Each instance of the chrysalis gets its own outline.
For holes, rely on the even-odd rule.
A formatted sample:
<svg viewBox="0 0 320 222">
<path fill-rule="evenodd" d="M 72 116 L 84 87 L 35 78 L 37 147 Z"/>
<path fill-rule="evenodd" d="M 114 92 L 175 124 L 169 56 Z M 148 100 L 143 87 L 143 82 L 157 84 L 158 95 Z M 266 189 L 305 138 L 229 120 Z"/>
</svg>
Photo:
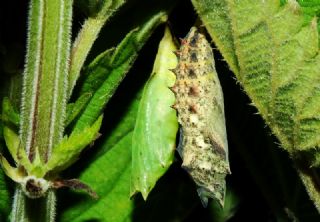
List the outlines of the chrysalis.
<svg viewBox="0 0 320 222">
<path fill-rule="evenodd" d="M 176 96 L 176 102 L 173 108 L 177 109 L 178 119 L 181 126 L 181 139 L 178 151 L 183 161 L 182 167 L 187 171 L 198 186 L 198 193 L 204 206 L 206 206 L 209 198 L 215 198 L 223 207 L 226 187 L 225 180 L 226 175 L 230 173 L 228 159 L 228 150 L 225 123 L 223 97 L 222 90 L 220 84 L 215 68 L 213 54 L 210 45 L 202 34 L 199 33 L 195 27 L 192 27 L 186 38 L 181 41 L 181 46 L 180 50 L 176 52 L 179 62 L 177 67 L 173 71 L 176 75 L 177 79 L 175 85 L 171 88 Z"/>
</svg>

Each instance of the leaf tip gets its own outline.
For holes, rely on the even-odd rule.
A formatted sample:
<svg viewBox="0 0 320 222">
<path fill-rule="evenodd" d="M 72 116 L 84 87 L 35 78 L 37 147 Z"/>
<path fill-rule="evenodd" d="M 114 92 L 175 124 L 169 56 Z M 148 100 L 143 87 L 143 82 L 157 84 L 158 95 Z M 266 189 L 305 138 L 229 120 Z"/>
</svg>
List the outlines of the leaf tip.
<svg viewBox="0 0 320 222">
<path fill-rule="evenodd" d="M 312 30 L 317 30 L 317 17 L 314 17 L 311 21 L 311 26 Z"/>
<path fill-rule="evenodd" d="M 291 9 L 293 13 L 297 14 L 301 12 L 301 9 L 299 3 L 295 0 L 288 0 L 288 4 L 287 2 L 289 8 Z"/>
</svg>

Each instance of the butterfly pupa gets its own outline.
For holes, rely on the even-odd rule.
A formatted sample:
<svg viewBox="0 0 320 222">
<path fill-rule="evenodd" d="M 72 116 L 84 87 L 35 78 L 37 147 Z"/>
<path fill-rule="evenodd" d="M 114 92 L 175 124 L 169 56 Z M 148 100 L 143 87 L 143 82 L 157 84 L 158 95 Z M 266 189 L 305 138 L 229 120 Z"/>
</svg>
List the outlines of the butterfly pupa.
<svg viewBox="0 0 320 222">
<path fill-rule="evenodd" d="M 176 81 L 174 85 L 171 89 L 177 98 L 173 108 L 177 110 L 178 120 L 181 127 L 180 133 L 181 137 L 178 151 L 183 161 L 182 166 L 190 175 L 197 185 L 198 189 L 198 193 L 204 206 L 206 206 L 209 198 L 216 199 L 223 207 L 226 188 L 225 176 L 230 173 L 228 157 L 228 148 L 225 123 L 223 94 L 215 67 L 213 53 L 210 45 L 203 34 L 198 32 L 197 28 L 193 27 L 184 39 L 182 39 L 180 49 L 176 53 L 179 62 L 177 66 L 173 71 L 176 75 Z"/>
</svg>

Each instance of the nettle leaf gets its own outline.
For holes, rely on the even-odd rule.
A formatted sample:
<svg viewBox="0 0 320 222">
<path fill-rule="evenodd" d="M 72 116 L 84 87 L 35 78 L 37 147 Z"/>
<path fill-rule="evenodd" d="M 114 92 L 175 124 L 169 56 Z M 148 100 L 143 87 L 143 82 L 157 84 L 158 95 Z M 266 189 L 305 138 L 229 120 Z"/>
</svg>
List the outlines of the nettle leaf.
<svg viewBox="0 0 320 222">
<path fill-rule="evenodd" d="M 43 163 L 40 158 L 39 149 L 36 149 L 35 159 L 31 163 L 24 149 L 22 149 L 18 135 L 11 129 L 7 127 L 4 127 L 4 134 L 6 141 L 7 146 L 15 161 L 23 166 L 29 174 L 33 175 L 39 178 L 43 177 L 49 172 L 57 173 L 65 169 L 77 160 L 78 156 L 84 148 L 94 141 L 98 137 L 100 128 L 102 121 L 102 114 L 92 125 L 85 128 L 79 132 L 72 132 L 70 136 L 65 136 L 62 140 L 53 150 L 51 157 L 47 163 Z M 0 161 L 5 168 L 5 169 L 9 169 L 7 175 L 15 181 L 19 181 L 16 178 L 16 174 L 19 174 L 19 170 L 15 168 L 10 170 L 10 166 L 3 157 L 0 153 Z M 14 174 L 13 170 L 18 171 Z"/>
<path fill-rule="evenodd" d="M 86 108 L 75 124 L 74 130 L 80 131 L 87 125 L 92 123 L 101 113 L 106 104 L 110 99 L 137 57 L 138 53 L 153 31 L 156 27 L 167 19 L 166 12 L 160 11 L 154 15 L 141 27 L 130 32 L 115 50 L 115 51 L 110 59 L 111 49 L 100 56 L 93 62 L 89 68 L 90 71 L 95 70 L 93 78 L 98 78 L 96 81 L 101 78 L 101 74 L 104 74 L 104 82 L 97 87 L 96 85 L 90 88 L 98 87 L 94 93 Z M 85 83 L 83 91 L 88 92 L 87 86 Z M 93 80 L 89 78 L 89 82 Z"/>
<path fill-rule="evenodd" d="M 136 122 L 132 138 L 132 163 L 131 186 L 131 196 L 137 192 L 141 192 L 145 200 L 149 193 L 156 183 L 159 178 L 166 172 L 173 161 L 175 148 L 176 135 L 178 128 L 178 124 L 175 110 L 171 107 L 174 103 L 175 97 L 169 88 L 173 86 L 175 81 L 175 75 L 169 69 L 175 68 L 177 64 L 177 59 L 173 52 L 176 50 L 172 37 L 168 28 L 167 28 L 164 36 L 159 45 L 158 53 L 156 58 L 151 76 L 145 86 L 139 108 Z"/>
<path fill-rule="evenodd" d="M 67 126 L 79 116 L 86 106 L 88 101 L 89 101 L 92 95 L 91 93 L 84 93 L 73 103 L 71 103 L 67 104 L 67 111 L 66 126 Z"/>
<path fill-rule="evenodd" d="M 9 192 L 7 184 L 5 180 L 5 175 L 1 167 L 0 170 L 0 221 L 6 221 L 7 215 L 9 214 L 11 205 L 11 195 Z"/>
<path fill-rule="evenodd" d="M 86 195 L 71 193 L 63 193 L 64 201 L 59 204 L 61 208 L 61 216 L 58 221 L 88 221 L 92 220 L 117 222 L 126 221 L 147 221 L 153 218 L 153 221 L 182 221 L 185 216 L 185 212 L 192 211 L 198 200 L 196 193 L 192 192 L 194 189 L 193 185 L 187 177 L 179 172 L 174 172 L 167 178 L 161 179 L 159 186 L 156 187 L 157 191 L 150 195 L 146 203 L 138 196 L 130 199 L 131 169 L 131 160 L 132 152 L 131 148 L 132 138 L 132 133 L 135 123 L 142 91 L 140 88 L 137 92 L 130 89 L 124 95 L 116 98 L 122 100 L 129 93 L 135 95 L 133 99 L 123 107 L 124 114 L 120 114 L 122 120 L 116 124 L 113 129 L 98 148 L 99 150 L 98 154 L 93 156 L 94 162 L 92 159 L 86 160 L 88 164 L 80 174 L 79 179 L 92 187 L 97 193 L 99 197 L 96 201 Z M 176 170 L 180 170 L 180 166 L 176 166 Z M 113 112 L 114 108 L 109 111 Z M 184 195 L 187 193 L 191 195 Z M 110 116 L 106 115 L 106 118 Z"/>
<path fill-rule="evenodd" d="M 134 203 L 130 198 L 129 194 L 130 190 L 131 149 L 131 139 L 132 131 L 134 126 L 141 93 L 130 89 L 129 93 L 134 95 L 133 99 L 124 104 L 122 103 L 125 101 L 123 97 L 117 98 L 121 101 L 116 104 L 124 106 L 124 113 L 114 112 L 117 107 L 113 107 L 110 112 L 106 111 L 106 121 L 110 122 L 110 118 L 115 119 L 114 114 L 120 115 L 121 120 L 111 127 L 112 131 L 104 137 L 101 145 L 96 148 L 99 152 L 89 159 L 84 157 L 82 161 L 87 161 L 88 165 L 80 172 L 79 179 L 89 185 L 98 194 L 98 199 L 95 200 L 86 195 L 71 193 L 63 193 L 65 201 L 60 204 L 66 204 L 66 206 L 60 206 L 62 210 L 59 221 L 75 221 L 96 220 L 104 221 L 107 217 L 109 221 L 124 221 L 133 212 Z M 77 170 L 80 167 L 75 166 Z M 74 176 L 74 171 L 71 172 Z"/>
<path fill-rule="evenodd" d="M 50 171 L 58 172 L 63 170 L 72 164 L 77 158 L 80 153 L 83 149 L 97 138 L 98 134 L 102 121 L 102 114 L 94 123 L 92 126 L 84 128 L 81 132 L 77 131 L 72 132 L 70 136 L 63 138 L 61 142 L 54 148 L 51 157 L 44 167 L 48 173 Z"/>
<path fill-rule="evenodd" d="M 21 178 L 19 171 L 17 168 L 12 167 L 2 154 L 0 152 L 0 165 L 2 168 L 5 174 L 9 177 L 14 181 L 16 182 L 20 182 Z"/>
<path fill-rule="evenodd" d="M 2 102 L 2 112 L 3 130 L 3 134 L 5 141 L 5 142 L 10 153 L 15 162 L 18 163 L 19 161 L 17 156 L 18 152 L 18 148 L 20 143 L 20 140 L 17 134 L 18 127 L 20 119 L 20 118 L 19 114 L 15 111 L 9 99 L 8 98 L 4 98 Z"/>
<path fill-rule="evenodd" d="M 21 61 L 20 55 L 21 51 L 16 49 L 14 50 L 6 50 L 7 53 L 5 57 L 0 56 L 2 59 L 2 65 L 5 65 L 7 68 L 0 66 L 0 70 L 2 78 L 1 83 L 1 87 L 0 98 L 2 101 L 2 112 L 0 124 L 0 153 L 6 153 L 6 149 L 4 142 L 4 136 L 3 130 L 8 129 L 15 131 L 19 123 L 19 119 L 20 117 L 14 106 L 18 106 L 20 100 L 21 80 L 22 76 L 17 68 Z M 6 176 L 2 167 L 0 167 L 0 221 L 9 221 L 8 216 L 10 213 L 12 205 L 12 193 L 13 183 Z M 1 70 L 1 68 L 5 68 L 7 70 Z M 7 126 L 13 127 L 11 129 Z M 10 99 L 6 98 L 7 95 Z"/>
<path fill-rule="evenodd" d="M 110 63 L 112 56 L 115 52 L 115 48 L 110 48 L 105 51 L 96 57 L 88 66 L 84 68 L 83 72 L 84 80 L 80 89 L 80 95 L 87 94 L 93 94 L 102 84 L 106 78 L 106 77 L 111 71 L 113 67 Z M 119 47 L 123 44 L 123 42 L 127 40 L 126 36 L 119 44 L 118 48 Z M 130 33 L 126 35 L 130 35 Z"/>
<path fill-rule="evenodd" d="M 131 157 L 131 132 L 125 136 L 108 152 L 99 158 L 82 173 L 79 179 L 89 184 L 97 192 L 99 199 L 95 200 L 84 198 L 73 207 L 64 211 L 62 216 L 61 221 L 86 221 L 90 220 L 105 221 L 105 220 L 112 221 L 125 221 L 125 219 L 129 217 L 133 209 L 134 202 L 129 200 Z"/>
<path fill-rule="evenodd" d="M 6 221 L 10 211 L 11 203 L 12 198 L 8 188 L 9 188 L 8 185 L 6 178 L 5 170 L 4 168 L 0 166 L 0 221 Z M 0 124 L 1 137 L 1 141 L 3 138 L 5 133 L 2 133 L 4 129 L 8 129 L 9 128 L 5 127 L 3 120 L 2 120 Z M 0 147 L 0 158 L 4 158 L 3 157 L 1 153 L 2 152 L 4 148 L 1 142 Z M 3 118 L 3 113 L 2 116 Z M 1 166 L 1 162 L 0 164 Z"/>
<path fill-rule="evenodd" d="M 4 97 L 2 103 L 2 121 L 3 123 L 11 125 L 16 127 L 19 126 L 20 119 L 20 115 L 19 114 L 14 108 L 9 99 L 10 98 Z"/>
<path fill-rule="evenodd" d="M 103 0 L 99 1 L 91 0 L 79 0 L 80 7 L 87 11 L 90 17 L 86 19 L 72 47 L 70 68 L 69 77 L 69 87 L 68 96 L 70 97 L 71 95 L 77 80 L 78 80 L 81 70 L 89 52 L 94 42 L 97 38 L 102 28 L 114 13 L 118 11 L 121 6 L 127 1 L 123 0 Z"/>
<path fill-rule="evenodd" d="M 19 162 L 18 155 L 18 149 L 20 144 L 20 140 L 19 137 L 15 131 L 15 130 L 10 127 L 6 126 L 4 126 L 3 129 L 3 134 L 5 141 L 5 142 L 10 153 L 15 162 L 17 163 Z"/>
<path fill-rule="evenodd" d="M 317 23 L 316 18 L 305 25 L 304 16 L 300 7 L 296 1 L 290 0 L 287 4 L 280 6 L 280 0 L 261 1 L 247 0 L 243 1 L 229 0 L 216 0 L 212 1 L 200 0 L 193 0 L 194 5 L 213 39 L 239 81 L 273 132 L 279 139 L 283 148 L 289 152 L 294 160 L 303 159 L 299 163 L 298 169 L 312 199 L 320 204 L 320 196 L 313 183 L 312 175 L 310 175 L 310 165 L 319 166 L 317 159 L 319 155 L 320 136 L 320 93 L 319 89 L 320 77 L 318 73 L 320 69 L 320 58 L 319 53 Z M 301 163 L 305 169 L 302 172 Z"/>
</svg>

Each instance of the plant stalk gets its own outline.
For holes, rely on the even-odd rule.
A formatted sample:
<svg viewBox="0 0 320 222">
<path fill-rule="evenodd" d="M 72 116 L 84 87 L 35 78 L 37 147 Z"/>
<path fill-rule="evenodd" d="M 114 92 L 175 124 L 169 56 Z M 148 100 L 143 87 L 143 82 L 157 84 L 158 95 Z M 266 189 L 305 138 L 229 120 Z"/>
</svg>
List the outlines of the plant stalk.
<svg viewBox="0 0 320 222">
<path fill-rule="evenodd" d="M 27 51 L 23 82 L 21 111 L 20 130 L 19 134 L 21 147 L 25 149 L 31 162 L 35 159 L 36 153 L 38 153 L 43 164 L 47 162 L 54 146 L 62 140 L 64 129 L 64 124 L 66 113 L 69 59 L 70 47 L 70 39 L 72 12 L 72 0 L 30 0 L 28 31 Z M 15 195 L 11 221 L 54 221 L 55 209 L 55 195 L 53 191 L 49 191 L 47 195 L 41 199 L 33 200 L 26 197 L 18 186 Z"/>
<path fill-rule="evenodd" d="M 104 0 L 100 1 L 101 7 L 96 11 L 94 16 L 90 17 L 86 20 L 77 36 L 75 41 L 73 44 L 71 52 L 70 61 L 69 89 L 67 95 L 69 99 L 76 84 L 76 82 L 79 77 L 81 69 L 84 64 L 88 54 L 94 42 L 97 38 L 102 28 L 105 24 L 108 19 L 112 16 L 115 11 L 123 5 L 127 1 L 123 0 L 117 0 L 113 1 L 109 0 Z"/>
</svg>

